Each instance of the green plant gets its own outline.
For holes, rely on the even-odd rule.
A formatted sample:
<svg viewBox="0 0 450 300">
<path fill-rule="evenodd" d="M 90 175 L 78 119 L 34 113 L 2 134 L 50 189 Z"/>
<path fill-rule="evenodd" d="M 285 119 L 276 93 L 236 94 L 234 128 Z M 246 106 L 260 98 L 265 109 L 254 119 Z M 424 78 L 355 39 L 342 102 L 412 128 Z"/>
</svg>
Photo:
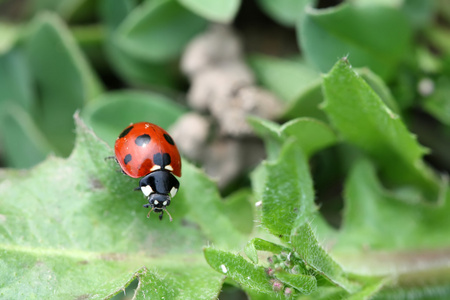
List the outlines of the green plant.
<svg viewBox="0 0 450 300">
<path fill-rule="evenodd" d="M 98 299 L 127 296 L 139 299 L 216 299 L 225 285 L 241 289 L 253 299 L 446 299 L 450 297 L 450 217 L 450 195 L 446 173 L 450 168 L 448 149 L 450 117 L 448 86 L 450 80 L 448 30 L 450 14 L 445 1 L 380 1 L 354 0 L 324 9 L 315 8 L 322 1 L 300 0 L 257 0 L 253 6 L 238 0 L 154 0 L 42 1 L 36 0 L 17 5 L 22 13 L 18 22 L 7 21 L 8 14 L 0 13 L 0 127 L 1 160 L 7 168 L 0 169 L 0 299 Z M 142 195 L 133 191 L 137 181 L 121 174 L 116 163 L 103 159 L 113 154 L 112 146 L 118 133 L 131 122 L 146 120 L 167 128 L 190 110 L 178 96 L 187 91 L 177 63 L 189 41 L 213 22 L 232 24 L 239 12 L 240 25 L 258 8 L 284 27 L 271 26 L 284 33 L 295 31 L 302 56 L 292 52 L 288 57 L 248 54 L 248 63 L 260 84 L 278 96 L 285 107 L 278 123 L 250 115 L 248 122 L 263 141 L 268 158 L 223 191 L 194 163 L 184 159 L 180 190 L 169 207 L 174 222 L 160 221 L 154 214 L 147 220 Z"/>
</svg>

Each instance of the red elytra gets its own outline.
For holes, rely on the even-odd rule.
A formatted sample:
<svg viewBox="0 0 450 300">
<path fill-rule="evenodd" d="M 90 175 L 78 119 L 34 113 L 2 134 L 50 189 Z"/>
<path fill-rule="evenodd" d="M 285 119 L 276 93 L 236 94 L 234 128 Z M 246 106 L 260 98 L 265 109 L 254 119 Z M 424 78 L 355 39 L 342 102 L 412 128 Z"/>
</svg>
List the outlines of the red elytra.
<svg viewBox="0 0 450 300">
<path fill-rule="evenodd" d="M 115 145 L 115 156 L 124 173 L 131 177 L 136 178 L 143 177 L 156 170 L 166 170 L 179 177 L 181 176 L 181 160 L 179 152 L 173 140 L 165 130 L 154 124 L 147 122 L 141 122 L 132 124 L 125 128 L 116 140 Z"/>
</svg>

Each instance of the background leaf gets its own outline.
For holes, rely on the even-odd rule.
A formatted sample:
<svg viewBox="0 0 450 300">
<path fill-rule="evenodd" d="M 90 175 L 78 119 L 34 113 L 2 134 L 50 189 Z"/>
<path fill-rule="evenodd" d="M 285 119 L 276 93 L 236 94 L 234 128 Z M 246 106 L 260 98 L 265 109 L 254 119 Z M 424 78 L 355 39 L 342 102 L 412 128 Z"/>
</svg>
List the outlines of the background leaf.
<svg viewBox="0 0 450 300">
<path fill-rule="evenodd" d="M 32 105 L 34 100 L 33 87 L 33 83 L 31 74 L 22 51 L 18 49 L 12 49 L 11 51 L 4 53 L 0 56 L 0 103 L 10 102 L 20 106 L 27 111 L 31 113 Z"/>
<path fill-rule="evenodd" d="M 0 54 L 2 54 L 9 51 L 13 46 L 17 39 L 19 30 L 22 29 L 18 26 L 15 26 L 11 24 L 0 22 Z"/>
<path fill-rule="evenodd" d="M 368 67 L 383 78 L 391 78 L 399 63 L 410 47 L 411 33 L 407 20 L 400 10 L 387 6 L 374 3 L 357 3 L 344 3 L 338 6 L 322 10 L 307 8 L 305 16 L 299 24 L 297 31 L 299 44 L 308 60 L 312 61 L 322 72 L 328 72 L 335 62 L 336 58 L 348 55 L 356 67 Z"/>
<path fill-rule="evenodd" d="M 373 251 L 387 250 L 430 249 L 449 245 L 450 241 L 445 228 L 450 225 L 450 220 L 444 217 L 449 213 L 450 206 L 447 192 L 444 202 L 436 204 L 419 203 L 415 202 L 409 197 L 402 198 L 391 193 L 382 187 L 376 176 L 376 171 L 373 165 L 364 160 L 356 163 L 347 181 L 345 191 L 346 204 L 345 209 L 345 217 L 335 250 L 344 249 L 348 251 L 359 250 L 363 247 L 367 247 Z M 379 262 L 379 267 L 385 263 L 389 265 L 393 262 Z M 389 223 L 383 223 L 382 220 L 390 220 Z M 364 239 L 364 245 L 357 242 Z M 424 230 L 429 234 L 421 235 Z"/>
<path fill-rule="evenodd" d="M 5 160 L 11 167 L 20 168 L 27 168 L 35 165 L 44 159 L 53 149 L 46 138 L 36 125 L 30 115 L 19 105 L 11 103 L 4 103 L 0 105 L 0 138 L 5 155 Z"/>
<path fill-rule="evenodd" d="M 146 61 L 153 62 L 158 62 L 170 60 L 181 54 L 181 51 L 191 38 L 205 28 L 206 24 L 205 20 L 187 10 L 176 1 L 172 0 L 158 0 L 156 1 L 147 1 L 137 7 L 127 16 L 118 29 L 117 36 L 117 45 L 124 50 Z"/>
<path fill-rule="evenodd" d="M 448 96 L 450 90 L 449 86 L 450 82 L 450 79 L 446 77 L 441 77 L 436 80 L 433 93 L 424 99 L 423 108 L 437 119 L 448 126 L 450 126 L 450 100 Z"/>
<path fill-rule="evenodd" d="M 241 1 L 239 0 L 177 0 L 187 8 L 191 10 L 195 13 L 211 21 L 222 23 L 228 23 L 232 21 L 236 14 L 239 8 Z"/>
<path fill-rule="evenodd" d="M 258 3 L 263 10 L 274 19 L 281 24 L 290 27 L 294 26 L 299 19 L 304 9 L 304 7 L 313 2 L 312 0 L 280 0 L 275 2 L 270 0 L 259 0 Z"/>
<path fill-rule="evenodd" d="M 320 80 L 320 75 L 318 71 L 302 62 L 292 59 L 290 60 L 267 56 L 259 55 L 254 55 L 250 57 L 249 62 L 257 77 L 261 84 L 265 86 L 272 91 L 283 100 L 289 103 L 294 101 L 310 87 Z"/>
<path fill-rule="evenodd" d="M 39 87 L 41 102 L 40 110 L 36 113 L 37 122 L 54 147 L 62 155 L 68 155 L 73 148 L 74 134 L 74 128 L 72 118 L 74 112 L 99 93 L 101 89 L 100 83 L 80 52 L 75 42 L 62 23 L 56 16 L 49 13 L 39 15 L 31 26 L 32 29 L 26 43 L 26 53 L 32 73 Z M 58 85 L 53 84 L 58 81 Z"/>
<path fill-rule="evenodd" d="M 134 0 L 119 0 L 115 1 L 101 0 L 100 5 L 100 14 L 101 18 L 106 25 L 106 30 L 105 53 L 111 66 L 118 74 L 124 80 L 131 85 L 140 85 L 155 87 L 173 88 L 176 83 L 176 77 L 175 73 L 176 67 L 165 62 L 148 61 L 143 57 L 137 56 L 131 48 L 130 51 L 120 46 L 120 33 L 119 29 L 122 23 L 137 5 Z"/>
</svg>

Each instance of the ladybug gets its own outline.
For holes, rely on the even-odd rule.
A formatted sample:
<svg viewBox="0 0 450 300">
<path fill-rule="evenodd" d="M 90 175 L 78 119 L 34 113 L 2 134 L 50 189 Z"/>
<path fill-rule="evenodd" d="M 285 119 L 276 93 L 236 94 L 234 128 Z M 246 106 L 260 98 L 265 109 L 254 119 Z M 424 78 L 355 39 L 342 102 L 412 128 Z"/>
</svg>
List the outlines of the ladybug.
<svg viewBox="0 0 450 300">
<path fill-rule="evenodd" d="M 181 177 L 181 160 L 180 155 L 175 143 L 169 134 L 162 128 L 154 124 L 146 122 L 139 122 L 128 126 L 121 132 L 115 143 L 115 158 L 121 168 L 123 173 L 133 178 L 140 178 L 139 186 L 134 190 L 141 190 L 143 194 L 147 197 L 149 203 L 144 205 L 145 208 L 152 207 L 147 216 L 153 211 L 160 214 L 158 219 L 162 220 L 164 210 L 169 216 L 171 222 L 172 218 L 166 208 L 178 191 L 179 183 L 175 176 Z"/>
</svg>

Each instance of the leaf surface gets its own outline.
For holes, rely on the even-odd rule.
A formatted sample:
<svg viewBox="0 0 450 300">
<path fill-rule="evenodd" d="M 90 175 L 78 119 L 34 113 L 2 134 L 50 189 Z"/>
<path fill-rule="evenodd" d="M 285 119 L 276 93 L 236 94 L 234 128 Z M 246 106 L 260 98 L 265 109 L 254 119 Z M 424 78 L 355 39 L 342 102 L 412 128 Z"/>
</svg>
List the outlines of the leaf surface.
<svg viewBox="0 0 450 300">
<path fill-rule="evenodd" d="M 187 8 L 191 10 L 197 14 L 211 21 L 221 23 L 228 23 L 232 21 L 237 13 L 242 0 L 177 0 Z"/>
<path fill-rule="evenodd" d="M 431 201 L 437 199 L 441 184 L 437 177 L 422 159 L 427 150 L 417 142 L 416 137 L 410 133 L 398 115 L 391 111 L 365 81 L 354 72 L 346 59 L 341 59 L 324 78 L 323 89 L 326 101 L 323 106 L 332 123 L 346 140 L 360 148 L 376 160 L 382 169 L 383 174 L 391 183 L 408 185 L 419 193 L 418 188 L 422 189 L 422 193 Z"/>
<path fill-rule="evenodd" d="M 36 114 L 36 121 L 59 154 L 68 155 L 73 148 L 74 140 L 74 127 L 72 117 L 76 110 L 80 108 L 91 99 L 100 93 L 102 88 L 95 74 L 88 64 L 70 33 L 63 23 L 56 15 L 49 13 L 41 13 L 30 25 L 31 30 L 26 40 L 26 56 L 32 73 L 40 89 L 41 101 L 40 111 Z"/>
<path fill-rule="evenodd" d="M 205 20 L 194 14 L 182 6 L 177 1 L 169 0 L 157 0 L 155 1 L 146 1 L 132 11 L 121 24 L 117 32 L 117 45 L 124 50 L 145 61 L 152 62 L 161 62 L 173 59 L 180 55 L 189 40 L 196 34 L 205 28 L 206 24 Z"/>
<path fill-rule="evenodd" d="M 409 51 L 411 35 L 411 31 L 407 19 L 403 13 L 395 8 L 377 3 L 357 3 L 346 3 L 330 8 L 321 10 L 308 7 L 305 15 L 299 23 L 297 29 L 299 45 L 305 53 L 306 58 L 315 64 L 323 72 L 328 72 L 334 64 L 337 57 L 349 56 L 356 67 L 368 67 L 384 79 L 392 77 L 404 54 Z"/>
<path fill-rule="evenodd" d="M 237 238 L 246 235 L 233 227 L 233 222 L 220 211 L 221 200 L 214 185 L 198 170 L 187 162 L 183 162 L 185 175 L 181 178 L 180 193 L 173 200 L 169 209 L 175 221 L 171 222 L 166 217 L 160 222 L 156 213 L 146 218 L 147 210 L 141 207 L 146 201 L 141 194 L 133 191 L 138 181 L 121 174 L 113 161 L 105 161 L 104 158 L 112 154 L 112 149 L 94 135 L 79 119 L 77 125 L 77 143 L 74 151 L 68 159 L 52 157 L 29 171 L 5 171 L 0 184 L 0 275 L 3 279 L 0 294 L 6 298 L 16 298 L 18 294 L 26 298 L 70 298 L 103 299 L 120 292 L 136 277 L 140 282 L 136 294 L 142 298 L 144 294 L 173 296 L 178 299 L 216 299 L 221 288 L 223 277 L 211 270 L 204 259 L 201 249 L 208 241 L 223 245 L 232 238 L 235 246 Z M 191 218 L 194 201 L 200 203 L 195 209 L 200 216 L 207 216 L 210 228 L 203 234 L 204 219 Z M 223 236 L 222 231 L 215 227 L 222 224 L 228 227 L 229 236 Z M 182 190 L 190 186 L 200 190 L 202 194 Z M 201 205 L 204 198 L 208 205 Z"/>
</svg>

